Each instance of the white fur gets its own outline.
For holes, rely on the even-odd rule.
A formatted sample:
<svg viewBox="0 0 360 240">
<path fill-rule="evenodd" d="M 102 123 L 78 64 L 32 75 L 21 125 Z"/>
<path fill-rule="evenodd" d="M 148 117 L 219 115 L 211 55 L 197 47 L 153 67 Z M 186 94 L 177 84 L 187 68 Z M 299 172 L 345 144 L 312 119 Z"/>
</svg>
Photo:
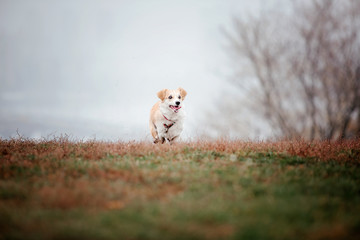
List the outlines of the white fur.
<svg viewBox="0 0 360 240">
<path fill-rule="evenodd" d="M 166 103 L 160 103 L 160 112 L 168 119 L 167 121 L 164 117 L 155 123 L 157 127 L 159 138 L 161 139 L 162 137 L 169 140 L 174 139 L 174 140 L 180 135 L 183 130 L 184 121 L 186 116 L 186 115 L 183 102 L 181 105 L 181 110 L 180 108 L 176 114 L 172 109 L 170 109 L 168 104 Z M 170 125 L 171 123 L 175 123 L 168 130 L 166 134 L 166 129 L 163 124 L 165 124 Z"/>
</svg>

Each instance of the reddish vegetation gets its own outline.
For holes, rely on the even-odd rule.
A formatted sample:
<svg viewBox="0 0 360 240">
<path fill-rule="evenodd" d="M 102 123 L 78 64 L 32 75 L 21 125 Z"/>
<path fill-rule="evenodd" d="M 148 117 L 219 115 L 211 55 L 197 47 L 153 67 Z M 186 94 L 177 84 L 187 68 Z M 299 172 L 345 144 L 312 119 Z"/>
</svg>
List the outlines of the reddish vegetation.
<svg viewBox="0 0 360 240">
<path fill-rule="evenodd" d="M 284 191 L 292 184 L 290 180 L 286 188 L 278 187 L 282 175 L 295 180 L 299 175 L 292 177 L 294 173 L 305 174 L 302 170 L 306 169 L 306 164 L 293 165 L 289 164 L 282 168 L 277 165 L 279 161 L 299 159 L 286 156 L 299 156 L 313 164 L 316 160 L 331 163 L 309 168 L 309 177 L 318 167 L 336 165 L 333 160 L 341 163 L 350 162 L 349 168 L 356 177 L 360 159 L 360 140 L 328 141 L 260 141 L 256 142 L 227 140 L 182 142 L 172 145 L 155 145 L 149 142 L 130 142 L 72 141 L 64 137 L 51 140 L 34 140 L 24 139 L 0 140 L 0 215 L 9 216 L 17 226 L 37 232 L 44 232 L 41 226 L 33 225 L 35 213 L 55 210 L 70 211 L 79 209 L 90 215 L 94 212 L 106 212 L 106 214 L 117 214 L 121 212 L 137 214 L 140 219 L 155 219 L 150 211 L 138 214 L 138 208 L 145 208 L 152 205 L 159 206 L 163 214 L 175 206 L 180 207 L 167 215 L 167 220 L 174 219 L 183 210 L 190 211 L 209 205 L 193 216 L 190 224 L 171 222 L 167 227 L 176 234 L 184 229 L 188 232 L 194 232 L 209 239 L 227 238 L 236 233 L 238 226 L 233 224 L 231 218 L 239 216 L 228 214 L 234 209 L 226 207 L 242 199 L 247 206 L 261 206 L 268 196 L 261 194 L 262 188 L 267 187 Z M 332 228 L 320 225 L 315 239 L 330 237 L 327 231 L 334 232 L 332 236 L 346 236 L 349 227 L 339 219 L 340 224 Z M 357 182 L 347 178 L 340 186 L 353 191 L 346 195 L 352 202 L 356 204 Z M 254 165 L 251 160 L 258 161 L 269 159 L 272 164 Z M 317 203 L 312 196 L 309 202 L 315 208 L 322 204 L 323 198 Z M 253 218 L 272 213 L 255 213 L 250 210 Z M 49 228 L 49 234 L 56 234 L 57 227 Z M 249 176 L 257 184 L 246 185 Z M 264 168 L 271 170 L 269 175 L 262 176 Z M 9 222 L 7 218 L 2 222 L 6 227 Z M 210 216 L 210 221 L 204 221 L 205 216 Z M 274 193 L 270 199 L 278 199 Z M 247 216 L 239 218 L 241 223 Z M 331 175 L 325 173 L 327 179 Z M 293 208 L 289 207 L 290 215 Z M 165 223 L 158 221 L 160 226 Z M 220 224 L 212 223 L 219 220 Z M 222 220 L 223 216 L 230 215 Z M 122 219 L 117 218 L 120 224 Z M 108 211 L 116 209 L 121 211 Z M 314 179 L 323 180 L 319 177 Z"/>
<path fill-rule="evenodd" d="M 127 155 L 139 157 L 151 154 L 158 156 L 164 156 L 170 152 L 173 154 L 183 153 L 186 149 L 206 151 L 213 151 L 221 153 L 234 153 L 245 154 L 249 152 L 265 153 L 268 152 L 286 154 L 295 156 L 315 158 L 319 160 L 326 161 L 332 160 L 339 161 L 348 161 L 360 158 L 360 140 L 326 141 L 313 141 L 311 142 L 302 140 L 264 141 L 255 142 L 245 141 L 232 141 L 228 140 L 206 141 L 180 142 L 174 145 L 157 145 L 147 142 L 104 142 L 98 141 L 76 142 L 61 138 L 53 140 L 43 140 L 39 141 L 22 139 L 4 140 L 0 140 L 0 156 L 3 164 L 8 161 L 21 161 L 23 165 L 31 164 L 35 162 L 28 159 L 41 159 L 49 157 L 53 159 L 81 158 L 91 160 L 97 160 L 109 156 L 120 156 Z"/>
<path fill-rule="evenodd" d="M 345 140 L 340 142 L 320 141 L 316 142 L 298 141 L 253 142 L 245 141 L 230 141 L 226 140 L 183 142 L 173 145 L 156 145 L 146 142 L 119 142 L 115 143 L 91 141 L 87 142 L 79 142 L 71 141 L 65 138 L 59 139 L 38 141 L 23 139 L 0 140 L 0 179 L 11 180 L 19 176 L 19 170 L 29 186 L 22 186 L 19 190 L 30 196 L 30 204 L 39 205 L 46 208 L 59 208 L 64 209 L 76 207 L 96 207 L 114 209 L 122 208 L 131 201 L 140 197 L 146 200 L 166 200 L 168 196 L 181 192 L 184 188 L 182 183 L 167 182 L 161 180 L 164 173 L 163 169 L 154 169 L 147 171 L 136 166 L 136 159 L 146 157 L 156 162 L 156 157 L 162 157 L 173 161 L 186 160 L 186 153 L 192 154 L 197 151 L 245 156 L 249 154 L 281 154 L 312 158 L 321 161 L 360 161 L 360 140 Z M 105 166 L 96 166 L 97 160 L 121 156 L 128 156 L 132 164 L 130 169 L 118 169 Z M 68 166 L 80 159 L 82 164 L 91 163 L 84 171 Z M 32 171 L 36 168 L 40 169 L 41 177 Z M 121 187 L 112 185 L 116 180 Z M 165 175 L 170 173 L 165 171 Z"/>
</svg>

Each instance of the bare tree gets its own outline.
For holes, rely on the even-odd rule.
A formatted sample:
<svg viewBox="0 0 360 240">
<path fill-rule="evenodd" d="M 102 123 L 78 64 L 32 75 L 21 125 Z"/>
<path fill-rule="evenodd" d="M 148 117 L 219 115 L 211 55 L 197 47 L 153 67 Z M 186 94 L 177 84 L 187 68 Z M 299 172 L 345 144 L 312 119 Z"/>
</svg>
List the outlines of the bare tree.
<svg viewBox="0 0 360 240">
<path fill-rule="evenodd" d="M 239 73 L 233 80 L 234 85 L 246 94 L 246 98 L 251 100 L 248 106 L 254 113 L 260 113 L 261 117 L 265 118 L 275 133 L 280 136 L 292 138 L 302 137 L 308 139 L 334 139 L 348 137 L 359 136 L 360 132 L 360 38 L 359 34 L 360 24 L 360 1 L 354 0 L 315 0 L 292 4 L 292 9 L 288 14 L 272 13 L 245 21 L 235 18 L 232 30 L 225 33 L 230 43 L 231 54 L 236 62 L 236 69 Z M 244 70 L 250 73 L 244 82 Z"/>
</svg>

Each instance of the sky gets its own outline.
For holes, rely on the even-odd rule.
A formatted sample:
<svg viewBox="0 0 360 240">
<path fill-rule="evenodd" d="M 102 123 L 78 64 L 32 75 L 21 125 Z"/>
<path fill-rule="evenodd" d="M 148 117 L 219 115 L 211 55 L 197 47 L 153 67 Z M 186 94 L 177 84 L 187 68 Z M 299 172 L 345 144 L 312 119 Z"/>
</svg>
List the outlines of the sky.
<svg viewBox="0 0 360 240">
<path fill-rule="evenodd" d="M 227 42 L 222 29 L 231 29 L 233 17 L 261 14 L 266 9 L 276 7 L 277 0 L 201 0 L 197 1 L 183 0 L 67 0 L 60 1 L 47 0 L 0 0 L 0 138 L 8 138 L 22 136 L 28 138 L 45 139 L 66 134 L 74 139 L 97 139 L 109 141 L 151 140 L 148 124 L 150 108 L 158 101 L 156 93 L 164 88 L 175 89 L 182 86 L 188 93 L 185 102 L 187 117 L 182 136 L 184 140 L 197 138 L 207 131 L 206 113 L 216 106 L 214 102 L 231 86 L 226 79 L 231 72 L 229 60 L 225 50 Z"/>
</svg>

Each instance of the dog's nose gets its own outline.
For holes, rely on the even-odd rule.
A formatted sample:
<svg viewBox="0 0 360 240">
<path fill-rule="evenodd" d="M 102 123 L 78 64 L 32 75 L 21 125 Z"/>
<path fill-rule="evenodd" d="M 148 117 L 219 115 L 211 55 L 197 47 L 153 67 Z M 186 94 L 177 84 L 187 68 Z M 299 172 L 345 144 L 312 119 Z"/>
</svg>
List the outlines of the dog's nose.
<svg viewBox="0 0 360 240">
<path fill-rule="evenodd" d="M 177 106 L 178 105 L 180 104 L 180 101 L 177 101 L 175 102 Z"/>
</svg>

